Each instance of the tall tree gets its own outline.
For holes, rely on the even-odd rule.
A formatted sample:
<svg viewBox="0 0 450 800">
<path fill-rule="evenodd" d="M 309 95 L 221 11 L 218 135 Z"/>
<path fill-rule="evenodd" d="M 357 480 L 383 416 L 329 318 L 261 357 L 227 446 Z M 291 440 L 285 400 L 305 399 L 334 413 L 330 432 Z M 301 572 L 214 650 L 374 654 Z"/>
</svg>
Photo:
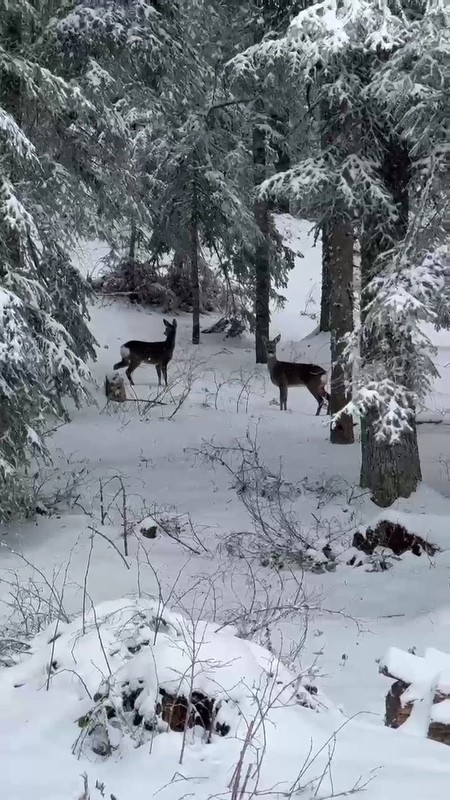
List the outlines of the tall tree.
<svg viewBox="0 0 450 800">
<path fill-rule="evenodd" d="M 267 363 L 267 357 L 265 341 L 269 339 L 270 315 L 271 273 L 270 262 L 270 238 L 269 205 L 267 198 L 257 197 L 254 202 L 254 212 L 258 233 L 254 256 L 255 282 L 255 345 L 256 363 Z M 254 184 L 256 190 L 263 183 L 266 177 L 266 132 L 262 124 L 255 123 L 253 130 L 253 146 L 252 150 L 253 162 Z"/>
<path fill-rule="evenodd" d="M 331 279 L 330 268 L 330 258 L 329 233 L 327 225 L 324 222 L 321 227 L 321 253 L 322 269 L 321 292 L 321 302 L 320 311 L 319 330 L 322 332 L 330 332 L 330 327 L 331 312 L 330 303 L 330 283 Z"/>
<path fill-rule="evenodd" d="M 30 459 L 35 453 L 46 453 L 43 435 L 49 416 L 65 417 L 64 397 L 71 397 L 77 404 L 86 399 L 87 357 L 94 357 L 93 340 L 87 328 L 87 285 L 71 264 L 68 250 L 78 230 L 83 229 L 95 208 L 95 195 L 80 176 L 81 161 L 67 163 L 63 155 L 70 147 L 74 130 L 88 118 L 91 110 L 78 91 L 48 69 L 39 46 L 39 35 L 47 21 L 50 10 L 46 3 L 35 9 L 24 0 L 13 4 L 0 2 L 0 311 L 0 518 L 4 520 L 16 512 L 28 510 L 32 501 L 27 474 Z"/>
<path fill-rule="evenodd" d="M 385 185 L 392 197 L 396 213 L 388 222 L 383 231 L 375 231 L 368 225 L 362 240 L 362 269 L 366 298 L 363 308 L 362 349 L 364 371 L 373 377 L 378 371 L 380 391 L 375 394 L 376 404 L 369 404 L 362 423 L 363 452 L 360 483 L 370 489 L 375 502 L 384 507 L 400 496 L 407 497 L 417 488 L 421 475 L 415 419 L 415 407 L 418 399 L 424 396 L 437 373 L 430 356 L 433 348 L 420 327 L 423 321 L 439 324 L 447 319 L 450 303 L 445 265 L 436 250 L 445 237 L 445 218 L 448 205 L 448 182 L 445 188 L 444 146 L 442 135 L 445 112 L 444 85 L 445 57 L 449 44 L 448 22 L 439 4 L 404 3 L 400 42 L 398 24 L 394 46 L 379 51 L 381 68 L 374 73 L 370 92 L 372 101 L 385 122 L 378 130 L 383 139 L 383 159 L 381 171 Z"/>
<path fill-rule="evenodd" d="M 288 62 L 305 87 L 312 86 L 317 104 L 327 103 L 332 116 L 340 116 L 341 131 L 351 130 L 351 136 L 339 135 L 337 124 L 329 128 L 330 114 L 321 114 L 321 125 L 326 127 L 317 156 L 302 160 L 287 172 L 265 182 L 263 192 L 289 192 L 303 211 L 323 224 L 333 225 L 340 220 L 355 228 L 363 244 L 368 238 L 390 240 L 390 251 L 383 245 L 384 258 L 363 255 L 364 284 L 369 286 L 374 276 L 392 291 L 391 273 L 398 275 L 399 264 L 416 277 L 417 249 L 411 248 L 410 226 L 404 240 L 396 223 L 400 205 L 386 174 L 392 135 L 394 139 L 411 139 L 407 149 L 416 162 L 415 171 L 423 179 L 424 165 L 434 161 L 434 172 L 439 174 L 439 145 L 430 140 L 430 132 L 436 133 L 442 120 L 443 96 L 443 62 L 446 38 L 446 23 L 438 4 L 405 3 L 395 12 L 367 0 L 356 5 L 345 1 L 324 16 L 320 3 L 299 13 L 282 40 L 267 42 L 247 54 L 247 64 L 253 69 L 259 58 L 272 73 Z M 363 348 L 362 382 L 358 385 L 353 402 L 343 408 L 341 413 L 353 411 L 371 415 L 371 428 L 378 443 L 385 437 L 386 447 L 395 445 L 398 453 L 395 482 L 391 479 L 392 490 L 385 493 L 383 503 L 390 502 L 397 496 L 410 493 L 420 476 L 414 419 L 414 393 L 408 390 L 405 374 L 412 375 L 411 365 L 415 360 L 428 375 L 431 368 L 418 347 L 417 322 L 412 298 L 402 319 L 402 336 L 391 334 L 398 324 L 388 325 L 379 305 L 372 299 L 364 311 L 360 338 L 378 342 L 378 347 Z M 438 263 L 434 259 L 429 275 L 418 284 L 417 297 L 426 294 L 429 304 L 440 280 Z M 422 371 L 414 383 L 416 392 L 428 382 Z M 369 437 L 362 436 L 363 462 L 369 446 Z M 395 295 L 388 304 L 384 293 L 385 309 L 395 309 Z M 414 334 L 405 335 L 408 315 Z M 373 495 L 378 503 L 383 499 L 381 492 Z M 424 286 L 428 279 L 432 288 L 427 293 Z M 416 78 L 414 84 L 408 76 L 408 69 Z M 421 92 L 421 102 L 417 103 L 417 86 Z M 422 246 L 433 240 L 421 238 Z M 395 254 L 408 251 L 408 258 Z M 351 111 L 351 126 L 345 126 Z M 409 178 L 408 191 L 413 191 Z M 401 473 L 406 464 L 409 471 Z"/>
<path fill-rule="evenodd" d="M 281 76 L 271 75 L 268 80 L 265 73 L 254 68 L 252 54 L 269 33 L 283 29 L 289 20 L 302 4 L 293 0 L 251 0 L 243 4 L 246 16 L 246 26 L 250 48 L 246 54 L 240 54 L 232 60 L 230 72 L 236 97 L 243 93 L 249 98 L 248 109 L 252 127 L 252 146 L 253 178 L 255 190 L 254 212 L 258 233 L 254 246 L 252 261 L 254 269 L 255 311 L 255 351 L 257 363 L 266 363 L 267 358 L 265 340 L 269 337 L 270 315 L 270 301 L 273 296 L 273 288 L 283 284 L 286 262 L 281 262 L 273 256 L 280 251 L 273 239 L 274 228 L 270 213 L 275 210 L 289 211 L 289 198 L 277 196 L 262 196 L 259 192 L 259 187 L 268 175 L 279 169 L 288 167 L 290 163 L 290 129 L 292 121 L 292 110 L 296 108 L 295 95 L 282 90 L 280 83 Z M 246 45 L 244 36 L 239 44 Z"/>
</svg>

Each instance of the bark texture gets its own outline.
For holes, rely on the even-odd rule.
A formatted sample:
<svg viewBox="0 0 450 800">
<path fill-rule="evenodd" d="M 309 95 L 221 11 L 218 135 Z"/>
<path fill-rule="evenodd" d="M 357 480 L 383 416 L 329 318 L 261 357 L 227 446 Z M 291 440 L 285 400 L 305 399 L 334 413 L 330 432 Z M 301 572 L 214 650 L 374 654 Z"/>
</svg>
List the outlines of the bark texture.
<svg viewBox="0 0 450 800">
<path fill-rule="evenodd" d="M 271 285 L 269 231 L 269 204 L 265 201 L 257 199 L 254 205 L 254 213 L 259 232 L 259 238 L 255 250 L 255 343 L 256 363 L 267 363 L 266 345 L 264 340 L 269 338 L 270 314 L 270 291 Z M 265 139 L 265 132 L 263 128 L 255 126 L 253 133 L 253 155 L 254 183 L 256 187 L 264 180 L 266 172 Z"/>
<path fill-rule="evenodd" d="M 200 294 L 199 271 L 199 247 L 198 224 L 198 203 L 195 164 L 194 165 L 192 183 L 192 204 L 190 226 L 190 250 L 191 278 L 192 304 L 192 343 L 198 345 L 200 342 Z"/>
<path fill-rule="evenodd" d="M 334 415 L 345 407 L 351 398 L 351 392 L 345 385 L 345 372 L 343 360 L 343 353 L 345 346 L 345 335 L 353 331 L 353 245 L 354 239 L 351 227 L 344 219 L 337 219 L 334 223 L 327 224 L 327 246 L 329 263 L 330 293 L 331 361 L 332 365 L 331 374 L 330 413 Z M 354 430 L 352 417 L 345 413 L 330 429 L 330 441 L 335 444 L 352 444 L 354 440 Z"/>
<path fill-rule="evenodd" d="M 330 272 L 329 236 L 327 223 L 323 223 L 322 228 L 322 275 L 321 298 L 320 321 L 319 330 L 322 332 L 330 332 L 330 308 L 331 290 L 330 281 L 331 281 Z"/>
</svg>

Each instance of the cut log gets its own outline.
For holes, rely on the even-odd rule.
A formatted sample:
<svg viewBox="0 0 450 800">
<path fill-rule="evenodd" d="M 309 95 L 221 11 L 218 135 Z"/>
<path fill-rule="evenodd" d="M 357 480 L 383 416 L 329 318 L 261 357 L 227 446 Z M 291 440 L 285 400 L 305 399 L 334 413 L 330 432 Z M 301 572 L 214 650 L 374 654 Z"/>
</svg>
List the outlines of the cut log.
<svg viewBox="0 0 450 800">
<path fill-rule="evenodd" d="M 112 401 L 122 403 L 127 401 L 124 378 L 117 373 L 115 373 L 111 376 L 106 376 L 104 385 L 106 397 L 108 401 Z"/>
<path fill-rule="evenodd" d="M 415 732 L 416 727 L 411 716 L 416 702 L 421 705 L 415 710 L 420 712 L 422 704 L 427 702 L 427 693 L 430 688 L 432 698 L 425 722 L 425 735 L 430 739 L 437 742 L 450 745 L 450 711 L 449 670 L 446 661 L 447 655 L 429 648 L 423 658 L 391 648 L 385 660 L 380 666 L 381 673 L 395 680 L 385 698 L 385 725 L 396 729 L 408 722 L 404 729 L 409 728 L 409 722 L 413 723 Z M 397 670 L 404 672 L 405 670 L 411 674 L 413 683 L 409 683 L 392 673 Z M 399 661 L 398 656 L 404 656 Z"/>
<path fill-rule="evenodd" d="M 186 697 L 182 695 L 177 696 L 170 694 L 160 687 L 159 691 L 161 698 L 156 707 L 156 713 L 173 731 L 182 732 L 187 728 L 191 728 L 197 725 L 203 727 L 205 731 L 212 733 L 214 731 L 222 736 L 226 736 L 229 731 L 229 726 L 216 723 L 216 716 L 218 708 L 214 700 L 199 692 L 193 691 L 189 704 Z"/>
</svg>

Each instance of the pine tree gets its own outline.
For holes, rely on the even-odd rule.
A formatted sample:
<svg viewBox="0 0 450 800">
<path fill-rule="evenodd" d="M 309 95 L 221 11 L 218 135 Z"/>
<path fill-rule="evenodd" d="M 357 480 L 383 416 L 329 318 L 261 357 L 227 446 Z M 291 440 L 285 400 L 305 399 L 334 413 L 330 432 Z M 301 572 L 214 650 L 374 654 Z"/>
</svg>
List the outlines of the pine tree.
<svg viewBox="0 0 450 800">
<path fill-rule="evenodd" d="M 294 90 L 290 93 L 283 88 L 281 72 L 268 74 L 256 68 L 255 56 L 261 43 L 270 32 L 281 30 L 302 4 L 291 0 L 249 0 L 243 7 L 246 18 L 246 26 L 249 48 L 231 60 L 228 71 L 235 96 L 248 96 L 248 117 L 252 126 L 252 151 L 253 179 L 255 194 L 253 208 L 258 235 L 254 244 L 252 260 L 254 271 L 255 313 L 255 347 L 257 363 L 267 363 L 265 340 L 269 337 L 270 315 L 270 301 L 273 297 L 275 289 L 283 285 L 287 271 L 292 265 L 283 258 L 275 257 L 281 254 L 279 245 L 274 238 L 274 227 L 271 214 L 275 209 L 285 211 L 289 209 L 289 201 L 285 196 L 273 194 L 264 196 L 259 192 L 259 188 L 266 178 L 280 168 L 289 167 L 291 159 L 291 129 L 297 122 L 298 98 Z"/>
<path fill-rule="evenodd" d="M 236 102 L 223 83 L 223 67 L 232 51 L 232 37 L 222 40 L 224 23 L 230 10 L 218 4 L 191 1 L 179 10 L 180 44 L 175 86 L 162 97 L 158 116 L 153 114 L 151 123 L 141 128 L 136 148 L 140 165 L 140 173 L 150 195 L 153 230 L 150 245 L 154 257 L 172 252 L 176 255 L 178 270 L 187 261 L 190 265 L 190 272 L 193 318 L 193 343 L 198 344 L 200 340 L 200 271 L 203 259 L 201 249 L 206 248 L 218 257 L 219 263 L 230 272 L 240 273 L 242 253 L 257 234 L 251 215 L 250 195 L 246 178 L 250 173 L 250 155 L 241 131 L 246 130 L 245 103 Z"/>
<path fill-rule="evenodd" d="M 327 226 L 350 224 L 361 239 L 363 278 L 367 301 L 363 299 L 361 384 L 356 387 L 354 402 L 342 410 L 363 412 L 368 436 L 363 435 L 363 465 L 372 464 L 362 481 L 373 489 L 375 501 L 386 505 L 400 495 L 409 495 L 421 477 L 414 420 L 415 397 L 426 385 L 433 368 L 418 346 L 418 316 L 413 316 L 414 301 L 406 304 L 412 330 L 408 331 L 405 316 L 402 325 L 390 318 L 374 300 L 372 276 L 393 290 L 392 273 L 417 275 L 417 264 L 429 264 L 420 257 L 420 248 L 434 246 L 434 238 L 422 223 L 419 236 L 408 209 L 418 207 L 419 186 L 432 186 L 428 200 L 437 192 L 442 199 L 442 145 L 438 132 L 442 130 L 444 99 L 443 67 L 448 40 L 444 15 L 437 4 L 406 4 L 395 11 L 366 0 L 357 4 L 344 2 L 326 10 L 321 2 L 300 13 L 282 40 L 268 41 L 246 54 L 247 69 L 265 68 L 273 73 L 287 64 L 320 109 L 321 145 L 318 154 L 303 160 L 287 172 L 266 182 L 263 192 L 290 193 L 304 212 Z M 433 268 L 417 287 L 418 295 L 427 299 L 427 308 L 421 308 L 421 315 L 435 314 L 436 294 L 444 270 L 433 258 Z M 403 188 L 408 206 L 406 225 L 401 225 L 402 201 L 397 192 Z M 404 149 L 411 164 L 406 175 L 399 174 Z M 429 202 L 418 216 L 427 221 L 433 216 Z M 376 460 L 385 465 L 389 453 L 390 468 L 373 473 Z M 418 364 L 423 370 L 419 380 L 411 381 Z M 389 307 L 395 309 L 394 294 Z M 370 448 L 374 456 L 365 458 Z M 336 116 L 339 123 L 330 126 Z"/>
<path fill-rule="evenodd" d="M 94 357 L 93 340 L 86 326 L 88 289 L 80 275 L 71 265 L 69 249 L 76 232 L 93 212 L 93 195 L 61 156 L 70 144 L 72 126 L 91 112 L 78 91 L 46 67 L 36 42 L 45 19 L 46 6 L 35 9 L 24 0 L 13 4 L 0 2 L 0 303 L 2 318 L 0 328 L 0 517 L 4 520 L 32 506 L 27 471 L 32 455 L 45 453 L 43 435 L 50 416 L 65 417 L 64 397 L 71 397 L 77 405 L 86 399 L 87 357 Z"/>
<path fill-rule="evenodd" d="M 157 126 L 161 113 L 161 98 L 177 81 L 176 68 L 179 61 L 180 33 L 176 2 L 169 4 L 122 0 L 107 0 L 94 8 L 90 0 L 66 3 L 58 16 L 52 19 L 45 32 L 44 44 L 66 76 L 76 80 L 95 110 L 95 114 L 74 139 L 74 153 L 92 147 L 92 141 L 99 144 L 96 160 L 91 159 L 89 173 L 85 176 L 95 188 L 98 200 L 97 213 L 93 221 L 93 233 L 105 239 L 111 245 L 113 253 L 123 255 L 125 246 L 136 253 L 138 244 L 150 241 L 153 225 L 147 186 L 141 180 L 140 141 L 155 117 Z"/>
</svg>

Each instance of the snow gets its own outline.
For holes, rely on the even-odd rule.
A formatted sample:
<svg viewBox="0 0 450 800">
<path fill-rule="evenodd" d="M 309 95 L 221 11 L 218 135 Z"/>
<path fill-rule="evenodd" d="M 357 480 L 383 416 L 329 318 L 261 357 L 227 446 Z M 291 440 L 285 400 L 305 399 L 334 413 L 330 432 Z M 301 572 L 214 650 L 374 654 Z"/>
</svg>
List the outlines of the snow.
<svg viewBox="0 0 450 800">
<path fill-rule="evenodd" d="M 383 661 L 383 667 L 395 678 L 411 684 L 424 679 L 428 677 L 429 671 L 429 665 L 425 663 L 425 659 L 408 652 L 404 652 L 397 648 L 391 647 Z"/>
<path fill-rule="evenodd" d="M 179 315 L 175 356 L 168 369 L 170 391 L 159 395 L 154 367 L 137 369 L 134 389 L 126 385 L 130 403 L 115 409 L 106 406 L 102 386 L 127 339 L 162 339 L 162 315 L 105 298 L 92 307 L 92 328 L 99 345 L 94 371 L 97 405 L 73 410 L 71 423 L 58 428 L 49 442 L 55 466 L 40 465 L 35 478 L 47 507 L 59 510 L 56 515 L 9 525 L 2 532 L 0 555 L 0 609 L 7 635 L 16 636 L 20 625 L 37 638 L 16 667 L 0 670 L 0 763 L 3 793 L 10 800 L 80 800 L 83 772 L 88 776 L 91 799 L 101 796 L 95 781 L 105 784 L 105 796 L 129 800 L 155 795 L 174 800 L 191 793 L 197 800 L 227 793 L 252 714 L 255 686 L 263 697 L 261 677 L 273 651 L 284 659 L 278 670 L 319 686 L 320 712 L 283 700 L 268 711 L 265 722 L 245 756 L 241 786 L 249 763 L 261 765 L 257 791 L 274 798 L 300 785 L 306 800 L 323 798 L 368 782 L 364 795 L 369 800 L 421 800 L 428 796 L 441 800 L 448 792 L 450 768 L 446 746 L 383 728 L 386 678 L 379 674 L 377 660 L 389 650 L 395 666 L 410 669 L 407 650 L 413 646 L 442 673 L 450 632 L 448 520 L 450 516 L 449 426 L 428 421 L 450 413 L 450 336 L 423 326 L 438 350 L 435 361 L 442 372 L 420 414 L 419 439 L 424 483 L 414 496 L 380 512 L 358 486 L 359 443 L 341 449 L 328 443 L 327 417 L 315 418 L 315 401 L 303 388 L 289 391 L 288 412 L 280 413 L 266 367 L 255 365 L 251 336 L 233 342 L 218 334 L 204 335 L 199 349 L 190 344 L 190 317 Z M 154 597 L 171 618 L 174 631 L 184 630 L 177 647 L 162 635 L 152 657 L 125 661 L 122 652 L 107 655 L 115 681 L 145 670 L 150 691 L 155 691 L 155 658 L 166 686 L 173 686 L 173 667 L 185 676 L 190 650 L 184 642 L 196 619 L 203 652 L 197 674 L 200 686 L 230 693 L 246 708 L 245 721 L 232 714 L 234 730 L 206 745 L 197 728 L 188 733 L 183 763 L 179 764 L 182 733 L 168 732 L 139 747 L 125 737 L 118 753 L 107 759 L 71 753 L 80 730 L 75 723 L 92 705 L 80 676 L 92 695 L 109 675 L 96 627 L 101 624 L 103 645 L 115 646 L 125 608 L 154 607 Z M 282 334 L 277 357 L 315 363 L 329 369 L 329 337 L 316 332 L 320 298 L 320 241 L 314 246 L 310 224 L 282 215 L 277 225 L 298 255 L 287 291 L 287 307 L 273 312 L 271 335 Z M 274 542 L 285 534 L 272 496 L 279 489 L 286 515 L 321 560 L 317 543 L 329 543 L 336 555 L 336 571 L 306 572 L 294 562 L 277 569 L 257 553 L 262 545 L 245 505 L 247 491 L 230 471 L 239 469 L 236 441 L 247 448 L 248 481 L 256 475 L 265 491 L 264 519 L 274 527 Z M 382 518 L 398 522 L 442 549 L 434 558 L 406 554 L 384 573 L 348 566 L 353 534 Z M 85 275 L 98 272 L 108 251 L 101 242 L 80 245 L 75 261 Z M 224 464 L 207 462 L 198 453 L 208 443 L 235 449 L 224 455 Z M 72 621 L 58 623 L 59 638 L 49 645 L 47 625 L 55 626 L 62 609 Z M 59 665 L 46 690 L 52 652 Z M 79 636 L 83 603 L 90 630 Z M 255 441 L 262 472 L 251 459 L 251 442 Z M 441 703 L 430 713 L 448 716 L 448 706 Z M 155 527 L 156 538 L 146 538 L 140 531 Z M 72 501 L 70 511 L 55 500 L 67 497 Z M 124 555 L 123 529 L 127 534 L 129 556 Z"/>
<path fill-rule="evenodd" d="M 450 725 L 450 700 L 443 700 L 442 702 L 436 703 L 432 706 L 430 717 L 432 722 Z"/>
<path fill-rule="evenodd" d="M 435 682 L 437 690 L 444 694 L 450 694 L 450 655 L 433 648 L 426 648 L 423 658 L 414 653 L 404 652 L 392 646 L 381 663 L 387 672 L 393 677 L 411 685 L 408 694 L 403 696 L 409 700 L 414 700 L 421 696 L 420 691 L 417 687 L 430 681 Z"/>
</svg>

